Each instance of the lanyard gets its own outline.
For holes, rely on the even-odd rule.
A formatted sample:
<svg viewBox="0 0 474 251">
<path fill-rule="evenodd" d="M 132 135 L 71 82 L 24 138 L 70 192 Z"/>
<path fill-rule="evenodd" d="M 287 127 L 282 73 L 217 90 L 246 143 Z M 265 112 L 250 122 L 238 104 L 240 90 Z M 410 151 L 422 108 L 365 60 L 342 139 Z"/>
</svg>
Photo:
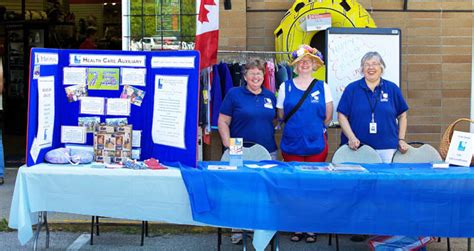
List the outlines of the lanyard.
<svg viewBox="0 0 474 251">
<path fill-rule="evenodd" d="M 374 105 L 373 107 L 372 105 L 371 98 L 370 98 L 368 93 L 366 90 L 365 93 L 371 110 L 372 119 L 371 122 L 373 123 L 375 122 L 374 115 L 375 110 L 378 103 L 378 99 L 377 97 Z M 375 90 L 376 86 L 374 89 L 374 94 L 375 92 Z"/>
</svg>

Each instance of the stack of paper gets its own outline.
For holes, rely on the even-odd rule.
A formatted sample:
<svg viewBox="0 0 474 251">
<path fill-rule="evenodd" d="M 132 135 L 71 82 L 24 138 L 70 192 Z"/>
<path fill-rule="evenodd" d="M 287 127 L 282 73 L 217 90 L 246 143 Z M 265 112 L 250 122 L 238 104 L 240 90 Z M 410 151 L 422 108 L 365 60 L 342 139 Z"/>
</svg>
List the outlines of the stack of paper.
<svg viewBox="0 0 474 251">
<path fill-rule="evenodd" d="M 207 169 L 210 170 L 237 170 L 237 166 L 221 165 L 209 165 Z"/>
<path fill-rule="evenodd" d="M 432 168 L 449 168 L 449 164 L 448 162 L 440 161 L 435 161 L 437 162 L 432 162 Z"/>
<path fill-rule="evenodd" d="M 296 166 L 296 168 L 301 170 L 304 171 L 330 171 L 329 166 L 320 166 L 304 165 L 299 165 L 301 166 Z"/>
<path fill-rule="evenodd" d="M 360 165 L 356 164 L 338 164 L 332 163 L 329 165 L 329 169 L 332 171 L 350 171 L 363 172 L 367 172 L 367 169 L 366 169 Z"/>
</svg>

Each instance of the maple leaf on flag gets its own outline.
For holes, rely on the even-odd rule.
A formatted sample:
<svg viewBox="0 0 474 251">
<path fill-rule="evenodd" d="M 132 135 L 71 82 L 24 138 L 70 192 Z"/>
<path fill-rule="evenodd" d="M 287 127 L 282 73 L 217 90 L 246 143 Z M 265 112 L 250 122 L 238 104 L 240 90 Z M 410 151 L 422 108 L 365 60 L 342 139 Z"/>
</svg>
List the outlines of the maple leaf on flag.
<svg viewBox="0 0 474 251">
<path fill-rule="evenodd" d="M 214 1 L 215 0 L 202 0 L 200 4 L 199 10 L 198 19 L 201 23 L 208 22 L 209 22 L 208 15 L 209 11 L 205 8 L 205 5 L 216 5 Z"/>
</svg>

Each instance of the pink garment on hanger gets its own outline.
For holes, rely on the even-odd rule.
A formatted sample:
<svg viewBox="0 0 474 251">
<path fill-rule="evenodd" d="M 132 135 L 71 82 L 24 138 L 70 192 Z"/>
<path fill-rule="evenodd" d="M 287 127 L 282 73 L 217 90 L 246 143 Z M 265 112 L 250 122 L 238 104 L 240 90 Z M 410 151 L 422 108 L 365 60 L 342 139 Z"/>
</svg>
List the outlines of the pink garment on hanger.
<svg viewBox="0 0 474 251">
<path fill-rule="evenodd" d="M 272 90 L 270 88 L 270 79 L 268 67 L 268 62 L 266 62 L 265 67 L 265 72 L 263 86 L 265 88 L 268 90 Z"/>
<path fill-rule="evenodd" d="M 269 77 L 269 90 L 273 93 L 277 92 L 276 91 L 275 68 L 274 62 L 268 61 L 266 63 L 266 72 L 268 73 Z"/>
</svg>

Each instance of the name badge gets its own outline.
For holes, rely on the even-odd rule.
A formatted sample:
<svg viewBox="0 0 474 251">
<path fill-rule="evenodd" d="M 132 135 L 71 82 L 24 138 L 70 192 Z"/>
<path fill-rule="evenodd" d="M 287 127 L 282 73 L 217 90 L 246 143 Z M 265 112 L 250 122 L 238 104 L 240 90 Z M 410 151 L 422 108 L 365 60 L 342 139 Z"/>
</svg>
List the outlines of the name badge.
<svg viewBox="0 0 474 251">
<path fill-rule="evenodd" d="M 264 107 L 269 109 L 273 109 L 273 105 L 271 99 L 267 98 L 265 98 L 265 100 Z"/>
<path fill-rule="evenodd" d="M 270 103 L 265 103 L 264 106 L 266 108 L 273 109 L 273 105 Z"/>
<path fill-rule="evenodd" d="M 369 125 L 369 133 L 372 134 L 376 134 L 377 132 L 377 123 L 373 122 L 372 121 Z"/>
<path fill-rule="evenodd" d="M 386 93 L 382 92 L 381 95 L 380 101 L 383 102 L 388 102 L 388 93 Z"/>
<path fill-rule="evenodd" d="M 311 94 L 311 103 L 318 103 L 319 101 L 319 95 L 320 93 L 318 89 L 317 91 L 316 91 L 312 93 Z"/>
</svg>

